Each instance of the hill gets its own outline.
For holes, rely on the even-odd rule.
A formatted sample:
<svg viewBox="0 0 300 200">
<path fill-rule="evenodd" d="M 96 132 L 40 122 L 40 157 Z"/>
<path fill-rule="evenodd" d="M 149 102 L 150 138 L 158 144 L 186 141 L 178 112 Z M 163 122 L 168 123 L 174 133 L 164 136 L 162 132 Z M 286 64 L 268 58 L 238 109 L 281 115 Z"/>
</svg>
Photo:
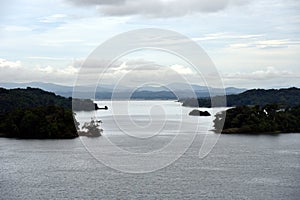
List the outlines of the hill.
<svg viewBox="0 0 300 200">
<path fill-rule="evenodd" d="M 73 108 L 72 105 L 72 99 L 70 96 L 69 98 L 63 97 L 52 92 L 48 92 L 38 88 L 33 88 L 27 87 L 26 89 L 16 88 L 18 89 L 13 89 L 7 90 L 9 89 L 0 88 L 0 115 L 13 110 L 19 109 L 39 107 L 48 106 L 56 106 L 61 107 L 67 109 L 72 109 L 76 111 L 80 111 L 82 110 L 89 111 L 97 109 L 97 105 L 93 101 L 89 99 L 73 99 Z"/>
<path fill-rule="evenodd" d="M 240 106 L 255 105 L 264 106 L 268 104 L 277 104 L 282 107 L 295 106 L 300 104 L 300 88 L 291 87 L 293 88 L 281 89 L 271 89 L 267 90 L 263 89 L 256 89 L 248 90 L 244 92 L 239 94 L 229 95 L 226 96 L 227 100 L 227 106 L 230 107 Z M 179 100 L 183 106 L 194 107 L 211 107 L 211 98 L 197 98 L 199 99 L 183 99 Z M 224 98 L 219 96 L 215 96 L 217 97 L 212 97 L 212 99 L 218 102 L 218 98 Z"/>
<path fill-rule="evenodd" d="M 0 114 L 3 114 L 10 111 L 18 109 L 32 108 L 42 106 L 51 106 L 49 105 L 61 107 L 67 109 L 71 109 L 72 107 L 72 99 L 70 98 L 66 98 L 55 94 L 55 93 L 44 91 L 40 89 L 36 88 L 32 88 L 28 87 L 27 89 L 12 89 L 8 90 L 3 88 L 0 88 Z"/>
<path fill-rule="evenodd" d="M 0 137 L 7 137 L 43 139 L 67 139 L 74 138 L 79 136 L 77 130 L 79 130 L 78 125 L 79 125 L 74 118 L 72 110 L 72 99 L 63 97 L 55 94 L 51 92 L 47 92 L 37 88 L 15 89 L 8 90 L 0 87 Z M 90 100 L 83 100 L 75 99 L 75 109 L 80 110 L 94 110 L 97 106 Z M 91 123 L 87 128 L 98 128 L 98 125 Z M 92 134 L 81 131 L 82 135 L 88 136 Z M 100 132 L 96 135 L 99 136 Z"/>
</svg>

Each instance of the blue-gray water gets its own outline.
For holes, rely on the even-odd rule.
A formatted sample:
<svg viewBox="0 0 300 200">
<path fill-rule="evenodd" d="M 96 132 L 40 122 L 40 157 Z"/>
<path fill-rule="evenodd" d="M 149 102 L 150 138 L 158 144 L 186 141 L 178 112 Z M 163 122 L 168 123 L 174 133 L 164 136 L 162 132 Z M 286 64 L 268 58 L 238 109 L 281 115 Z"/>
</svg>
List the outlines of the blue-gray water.
<svg viewBox="0 0 300 200">
<path fill-rule="evenodd" d="M 198 134 L 195 140 L 186 153 L 175 162 L 168 166 L 155 172 L 143 174 L 132 174 L 124 173 L 108 168 L 93 158 L 85 149 L 80 139 L 68 140 L 21 140 L 0 138 L 0 199 L 141 199 L 280 199 L 300 199 L 300 134 L 262 135 L 221 135 L 217 144 L 206 158 L 202 159 L 198 158 L 199 147 L 203 139 L 204 134 Z M 122 135 L 112 133 L 117 132 L 109 123 L 110 119 L 107 115 L 103 122 L 103 126 L 107 128 L 107 133 L 112 140 L 117 142 L 120 147 L 127 148 L 131 146 L 141 148 L 146 146 L 138 146 L 135 140 L 128 140 Z M 173 135 L 169 134 L 158 135 L 147 148 L 165 143 Z M 211 134 L 211 139 L 218 136 Z"/>
</svg>

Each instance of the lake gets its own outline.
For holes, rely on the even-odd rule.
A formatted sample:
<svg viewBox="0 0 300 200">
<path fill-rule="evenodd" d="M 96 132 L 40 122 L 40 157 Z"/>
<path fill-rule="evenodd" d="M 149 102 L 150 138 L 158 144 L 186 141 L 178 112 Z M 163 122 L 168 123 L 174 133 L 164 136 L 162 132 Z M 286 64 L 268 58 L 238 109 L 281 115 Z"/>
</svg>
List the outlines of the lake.
<svg viewBox="0 0 300 200">
<path fill-rule="evenodd" d="M 76 118 L 82 124 L 95 115 L 97 119 L 102 119 L 103 136 L 98 138 L 79 138 L 71 140 L 23 140 L 0 138 L 0 199 L 169 199 L 294 199 L 300 199 L 300 134 L 260 135 L 219 135 L 212 132 L 213 124 L 213 117 L 196 117 L 187 115 L 193 108 L 180 107 L 180 103 L 169 101 L 119 101 L 115 102 L 101 101 L 98 106 L 109 105 L 109 111 L 100 110 L 96 112 L 78 112 Z M 202 145 L 208 154 L 203 159 L 199 158 L 199 151 Z M 225 108 L 219 108 L 214 110 L 201 108 L 201 110 L 207 110 L 213 114 Z M 119 155 L 118 149 L 122 149 L 129 154 Z M 119 148 L 113 148 L 107 144 L 106 139 Z M 143 155 L 155 155 L 152 160 Z M 174 148 L 166 148 L 171 142 Z M 121 171 L 129 171 L 137 173 L 126 173 Z M 152 172 L 142 174 L 143 170 Z M 133 154 L 142 156 L 133 158 Z"/>
</svg>

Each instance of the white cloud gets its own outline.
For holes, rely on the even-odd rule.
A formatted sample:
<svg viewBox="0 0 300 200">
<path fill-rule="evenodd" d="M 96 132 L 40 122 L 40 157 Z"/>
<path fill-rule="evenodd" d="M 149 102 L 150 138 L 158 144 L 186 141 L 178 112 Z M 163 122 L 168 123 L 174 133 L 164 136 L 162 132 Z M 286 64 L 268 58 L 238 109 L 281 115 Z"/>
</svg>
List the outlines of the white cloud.
<svg viewBox="0 0 300 200">
<path fill-rule="evenodd" d="M 126 1 L 124 0 L 67 0 L 77 5 L 81 5 L 79 6 L 86 5 L 86 6 L 93 5 L 103 5 L 116 4 L 120 4 L 118 3 L 122 4 Z"/>
<path fill-rule="evenodd" d="M 57 60 L 61 60 L 66 61 L 70 60 L 70 58 L 54 57 L 44 56 L 29 56 L 25 58 L 36 60 L 55 60 L 53 61 Z"/>
<path fill-rule="evenodd" d="M 0 57 L 0 70 L 1 68 L 0 78 L 1 82 L 26 82 L 31 81 L 52 82 L 64 84 L 70 84 L 75 80 L 78 69 L 71 65 L 64 68 L 58 68 L 51 66 L 38 66 L 30 67 L 24 66 L 22 62 L 18 61 L 9 61 Z"/>
<path fill-rule="evenodd" d="M 180 64 L 162 65 L 150 60 L 136 59 L 123 59 L 125 60 L 120 60 L 114 63 L 107 69 L 105 67 L 107 66 L 108 62 L 104 60 L 89 60 L 83 64 L 83 68 L 79 71 L 80 81 L 86 84 L 95 84 L 101 76 L 100 82 L 103 84 L 116 84 L 117 82 L 121 82 L 123 86 L 129 86 L 133 87 L 141 85 L 148 83 L 167 84 L 176 81 L 184 81 L 189 80 L 194 83 L 196 74 L 188 67 Z M 73 63 L 76 67 L 80 66 L 84 62 L 78 60 Z"/>
<path fill-rule="evenodd" d="M 180 74 L 188 75 L 189 74 L 193 74 L 192 70 L 189 68 L 181 65 L 175 64 L 176 65 L 171 65 L 171 66 L 170 68 L 176 72 Z"/>
<path fill-rule="evenodd" d="M 67 15 L 63 14 L 55 14 L 45 17 L 42 18 L 38 21 L 45 23 L 53 23 L 60 22 L 64 21 L 67 17 Z"/>
<path fill-rule="evenodd" d="M 300 41 L 293 41 L 289 39 L 278 39 L 276 40 L 261 40 L 249 42 L 242 43 L 238 43 L 230 44 L 229 47 L 234 48 L 257 48 L 261 49 L 272 48 L 282 48 L 287 47 L 293 45 L 299 45 L 300 43 Z"/>
<path fill-rule="evenodd" d="M 273 67 L 267 67 L 266 69 L 254 71 L 249 73 L 244 72 L 228 73 L 223 75 L 223 78 L 228 79 L 250 80 L 266 80 L 280 78 L 293 78 L 297 79 L 300 78 L 300 74 L 299 73 L 285 70 L 279 70 Z"/>
<path fill-rule="evenodd" d="M 225 9 L 229 5 L 242 5 L 249 1 L 245 0 L 211 0 L 207 1 L 201 0 L 190 0 L 186 1 L 178 0 L 137 0 L 115 0 L 111 1 L 105 0 L 67 0 L 77 5 L 92 5 L 96 6 L 100 13 L 110 16 L 140 15 L 150 17 L 175 17 L 187 15 L 200 12 L 216 12 Z"/>
<path fill-rule="evenodd" d="M 0 68 L 1 68 L 3 69 L 0 71 L 6 70 L 2 68 L 11 68 L 15 69 L 21 67 L 21 62 L 19 61 L 9 61 L 5 59 L 1 58 L 0 59 Z"/>
<path fill-rule="evenodd" d="M 71 66 L 68 66 L 64 68 L 56 68 L 51 66 L 41 67 L 38 66 L 36 69 L 37 70 L 40 72 L 43 72 L 48 74 L 52 76 L 61 75 L 74 75 L 80 71 L 76 68 L 70 65 Z"/>
<path fill-rule="evenodd" d="M 227 73 L 222 75 L 223 81 L 225 86 L 228 87 L 232 86 L 236 87 L 253 88 L 281 88 L 286 87 L 284 88 L 293 87 L 300 87 L 300 72 L 298 71 L 286 70 L 278 69 L 274 67 L 267 67 L 267 68 L 250 72 L 245 72 Z"/>
<path fill-rule="evenodd" d="M 199 37 L 191 38 L 195 41 L 199 41 L 214 40 L 234 39 L 253 39 L 258 38 L 263 36 L 263 34 L 240 34 L 230 33 L 226 33 L 220 32 L 222 33 L 216 33 L 206 34 L 202 36 L 204 37 Z"/>
<path fill-rule="evenodd" d="M 24 26 L 9 25 L 7 26 L 6 26 L 3 28 L 5 32 L 6 31 L 17 32 L 32 31 L 32 28 Z"/>
</svg>

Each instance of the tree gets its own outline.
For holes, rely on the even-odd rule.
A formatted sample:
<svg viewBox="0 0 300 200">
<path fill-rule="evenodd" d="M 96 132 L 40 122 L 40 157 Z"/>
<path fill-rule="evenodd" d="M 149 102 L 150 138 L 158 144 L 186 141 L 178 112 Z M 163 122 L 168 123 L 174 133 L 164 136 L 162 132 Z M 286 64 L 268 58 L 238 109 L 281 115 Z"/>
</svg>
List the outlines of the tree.
<svg viewBox="0 0 300 200">
<path fill-rule="evenodd" d="M 101 136 L 101 132 L 103 131 L 100 127 L 99 129 L 101 122 L 102 124 L 102 121 L 98 121 L 92 118 L 90 122 L 85 122 L 83 126 L 82 125 L 82 129 L 86 129 L 88 131 L 82 131 L 80 132 L 80 136 L 82 136 L 97 137 Z"/>
</svg>

